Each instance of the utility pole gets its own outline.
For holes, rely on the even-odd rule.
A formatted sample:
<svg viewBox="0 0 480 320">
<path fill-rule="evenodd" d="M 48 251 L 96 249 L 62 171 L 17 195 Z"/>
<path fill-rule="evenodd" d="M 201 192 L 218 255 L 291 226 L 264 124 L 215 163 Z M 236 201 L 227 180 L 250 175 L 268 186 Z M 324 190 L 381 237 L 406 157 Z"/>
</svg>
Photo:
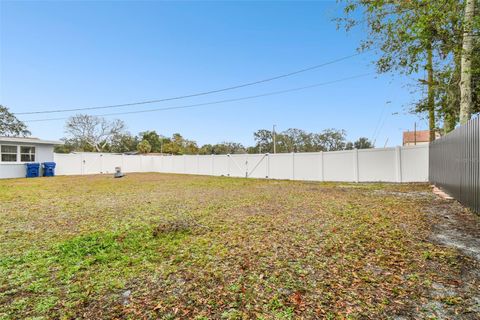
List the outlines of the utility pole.
<svg viewBox="0 0 480 320">
<path fill-rule="evenodd" d="M 273 152 L 275 155 L 276 151 L 276 133 L 275 131 L 276 125 L 273 125 L 272 138 L 273 136 Z"/>
<path fill-rule="evenodd" d="M 414 145 L 416 145 L 417 138 L 416 134 L 417 134 L 416 126 L 416 122 L 414 122 Z"/>
</svg>

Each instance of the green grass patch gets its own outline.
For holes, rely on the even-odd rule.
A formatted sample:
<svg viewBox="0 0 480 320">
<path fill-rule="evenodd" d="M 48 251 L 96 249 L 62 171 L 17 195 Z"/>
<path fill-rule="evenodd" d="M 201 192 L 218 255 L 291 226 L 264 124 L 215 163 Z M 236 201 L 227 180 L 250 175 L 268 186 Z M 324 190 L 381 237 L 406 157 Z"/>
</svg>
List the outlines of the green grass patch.
<svg viewBox="0 0 480 320">
<path fill-rule="evenodd" d="M 99 232 L 77 236 L 59 243 L 44 251 L 38 250 L 30 251 L 23 255 L 0 258 L 0 275 L 2 279 L 7 279 L 7 283 L 1 283 L 8 288 L 0 298 L 0 302 L 7 301 L 13 296 L 23 296 L 15 299 L 11 305 L 6 307 L 3 312 L 3 316 L 14 315 L 18 312 L 30 308 L 31 315 L 52 315 L 50 311 L 56 307 L 61 297 L 68 299 L 87 299 L 92 292 L 103 293 L 109 290 L 115 290 L 122 289 L 128 279 L 148 270 L 153 270 L 158 263 L 170 258 L 189 235 L 188 231 L 166 233 L 158 236 L 153 236 L 151 226 L 139 226 L 113 232 Z M 65 309 L 61 312 L 75 311 Z"/>
</svg>

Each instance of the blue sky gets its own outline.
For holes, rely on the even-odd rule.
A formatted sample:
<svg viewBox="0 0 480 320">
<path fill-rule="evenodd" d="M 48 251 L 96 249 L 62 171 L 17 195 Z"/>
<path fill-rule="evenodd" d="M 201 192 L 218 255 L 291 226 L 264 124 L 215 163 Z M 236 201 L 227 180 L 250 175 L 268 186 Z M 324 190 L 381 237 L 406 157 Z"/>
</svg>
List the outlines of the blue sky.
<svg viewBox="0 0 480 320">
<path fill-rule="evenodd" d="M 337 29 L 331 19 L 341 14 L 341 9 L 335 1 L 285 2 L 140 2 L 136 1 L 34 2 L 2 2 L 0 7 L 0 103 L 16 112 L 109 105 L 176 96 L 217 89 L 279 75 L 353 54 L 366 33 L 361 27 L 349 33 Z M 346 129 L 350 141 L 364 135 L 371 139 L 377 127 L 377 146 L 401 144 L 401 130 L 413 129 L 414 120 L 420 129 L 427 127 L 425 121 L 407 113 L 408 104 L 413 98 L 407 85 L 408 79 L 398 76 L 373 74 L 366 77 L 286 94 L 196 108 L 108 117 L 123 119 L 133 135 L 145 130 L 154 130 L 165 135 L 177 132 L 201 144 L 231 141 L 253 144 L 253 131 L 276 124 L 279 131 L 292 127 L 318 132 L 326 128 Z M 334 80 L 375 71 L 373 63 L 376 54 L 372 52 L 312 71 L 254 86 L 195 98 L 108 110 L 91 110 L 90 114 L 150 109 L 199 103 L 259 94 Z M 58 139 L 64 136 L 64 120 L 27 123 L 34 136 L 49 139 Z M 73 113 L 18 116 L 23 120 L 69 116 Z"/>
</svg>

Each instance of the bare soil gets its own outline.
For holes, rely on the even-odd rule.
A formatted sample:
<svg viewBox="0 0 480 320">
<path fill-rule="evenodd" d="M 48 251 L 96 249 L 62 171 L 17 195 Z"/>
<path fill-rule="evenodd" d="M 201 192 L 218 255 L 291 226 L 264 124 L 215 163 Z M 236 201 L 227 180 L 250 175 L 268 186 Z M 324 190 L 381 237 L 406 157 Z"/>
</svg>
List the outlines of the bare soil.
<svg viewBox="0 0 480 320">
<path fill-rule="evenodd" d="M 447 200 L 437 197 L 430 201 L 427 210 L 432 229 L 430 237 L 430 241 L 449 248 L 453 248 L 459 252 L 458 265 L 458 272 L 443 282 L 433 282 L 430 294 L 431 300 L 424 305 L 426 315 L 441 319 L 480 319 L 480 217 L 453 200 Z M 444 301 L 452 308 L 445 308 L 445 304 L 436 301 L 440 299 Z"/>
</svg>

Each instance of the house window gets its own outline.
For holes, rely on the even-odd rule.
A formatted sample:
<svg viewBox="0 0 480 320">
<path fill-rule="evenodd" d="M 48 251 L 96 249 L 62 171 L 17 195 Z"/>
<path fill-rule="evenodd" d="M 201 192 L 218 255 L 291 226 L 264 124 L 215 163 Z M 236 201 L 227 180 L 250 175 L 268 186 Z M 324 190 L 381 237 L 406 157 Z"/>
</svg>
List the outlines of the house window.
<svg viewBox="0 0 480 320">
<path fill-rule="evenodd" d="M 17 162 L 17 152 L 18 148 L 17 146 L 5 145 L 0 146 L 1 160 L 3 162 Z"/>
<path fill-rule="evenodd" d="M 20 154 L 21 162 L 34 162 L 35 160 L 35 147 L 29 146 L 21 146 L 20 149 Z"/>
</svg>

